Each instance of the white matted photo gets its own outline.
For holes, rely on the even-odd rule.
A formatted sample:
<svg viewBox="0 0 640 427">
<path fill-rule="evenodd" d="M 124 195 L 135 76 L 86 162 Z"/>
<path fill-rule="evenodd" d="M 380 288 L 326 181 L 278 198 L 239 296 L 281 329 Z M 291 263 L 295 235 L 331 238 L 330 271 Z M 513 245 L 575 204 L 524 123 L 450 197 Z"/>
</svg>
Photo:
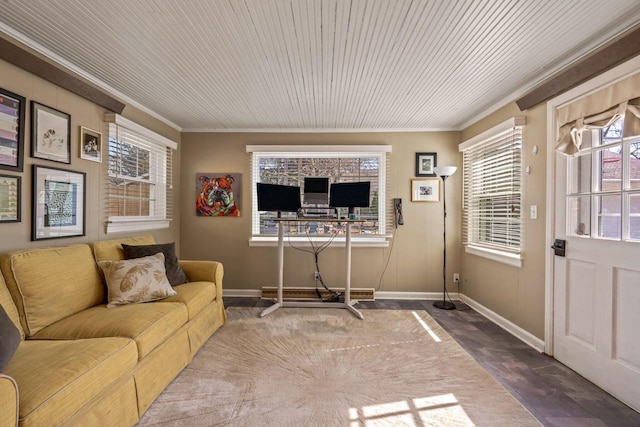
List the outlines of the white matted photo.
<svg viewBox="0 0 640 427">
<path fill-rule="evenodd" d="M 440 198 L 440 178 L 426 178 L 424 179 L 412 179 L 411 185 L 412 187 L 412 191 L 411 200 L 418 202 L 439 202 Z"/>
<path fill-rule="evenodd" d="M 32 220 L 32 241 L 47 239 L 81 236 L 85 236 L 85 209 L 86 191 L 85 186 L 86 176 L 85 172 L 78 172 L 55 168 L 33 165 Z"/>
<path fill-rule="evenodd" d="M 87 160 L 98 162 L 101 162 L 102 158 L 101 151 L 102 153 L 102 135 L 98 132 L 82 126 L 81 125 L 80 130 L 79 147 L 80 145 L 80 158 Z"/>
<path fill-rule="evenodd" d="M 63 112 L 31 100 L 31 124 L 32 130 L 31 153 L 32 157 L 54 161 L 69 164 L 71 163 L 70 148 L 70 124 L 71 118 L 69 114 Z"/>
</svg>

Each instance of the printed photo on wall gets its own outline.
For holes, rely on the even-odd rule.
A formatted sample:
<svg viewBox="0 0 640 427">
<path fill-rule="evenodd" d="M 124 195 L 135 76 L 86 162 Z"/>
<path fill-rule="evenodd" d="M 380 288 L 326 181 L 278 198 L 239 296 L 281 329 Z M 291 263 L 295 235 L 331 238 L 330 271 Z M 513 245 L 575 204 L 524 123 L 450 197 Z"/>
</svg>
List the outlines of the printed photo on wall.
<svg viewBox="0 0 640 427">
<path fill-rule="evenodd" d="M 240 208 L 239 206 L 241 186 L 241 173 L 196 173 L 196 216 L 240 216 Z"/>
<path fill-rule="evenodd" d="M 31 156 L 37 158 L 69 164 L 71 163 L 70 150 L 70 130 L 71 116 L 68 114 L 50 107 L 31 101 L 31 124 L 32 128 L 31 147 Z"/>
</svg>

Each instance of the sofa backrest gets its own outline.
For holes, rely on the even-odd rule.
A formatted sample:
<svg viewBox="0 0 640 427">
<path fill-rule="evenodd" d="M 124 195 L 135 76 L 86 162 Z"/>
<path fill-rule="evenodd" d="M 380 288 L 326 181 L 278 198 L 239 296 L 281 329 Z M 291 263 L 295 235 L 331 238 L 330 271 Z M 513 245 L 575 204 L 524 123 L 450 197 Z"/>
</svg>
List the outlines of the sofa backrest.
<svg viewBox="0 0 640 427">
<path fill-rule="evenodd" d="M 50 324 L 83 310 L 105 302 L 106 298 L 106 290 L 104 286 L 90 247 L 86 244 L 78 245 L 14 251 L 0 255 L 0 267 L 19 314 L 22 327 L 28 338 Z"/>
<path fill-rule="evenodd" d="M 111 240 L 103 240 L 90 243 L 93 250 L 94 256 L 96 261 L 119 260 L 124 260 L 124 255 L 121 244 L 132 245 L 144 245 L 155 244 L 154 236 L 148 235 L 143 236 Z"/>
<path fill-rule="evenodd" d="M 25 336 L 24 332 L 20 323 L 19 314 L 7 287 L 2 274 L 0 274 L 0 305 L 4 309 L 8 316 L 15 325 L 19 331 L 21 335 L 21 339 L 24 340 Z"/>
</svg>

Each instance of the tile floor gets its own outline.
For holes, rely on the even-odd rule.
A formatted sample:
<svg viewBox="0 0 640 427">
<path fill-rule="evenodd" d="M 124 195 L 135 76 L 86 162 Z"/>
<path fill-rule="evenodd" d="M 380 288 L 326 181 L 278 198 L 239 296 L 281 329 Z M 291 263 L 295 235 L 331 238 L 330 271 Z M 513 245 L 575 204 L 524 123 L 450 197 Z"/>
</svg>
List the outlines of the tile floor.
<svg viewBox="0 0 640 427">
<path fill-rule="evenodd" d="M 617 427 L 640 426 L 640 413 L 631 409 L 568 368 L 546 355 L 539 353 L 513 336 L 465 305 L 457 301 L 458 310 L 446 311 L 434 308 L 431 301 L 379 300 L 360 302 L 357 307 L 363 309 L 425 310 L 469 353 L 499 382 L 523 404 L 535 416 L 546 426 L 579 427 L 595 427 L 606 426 Z M 271 305 L 269 301 L 253 298 L 229 298 L 224 298 L 225 306 L 265 307 Z"/>
</svg>

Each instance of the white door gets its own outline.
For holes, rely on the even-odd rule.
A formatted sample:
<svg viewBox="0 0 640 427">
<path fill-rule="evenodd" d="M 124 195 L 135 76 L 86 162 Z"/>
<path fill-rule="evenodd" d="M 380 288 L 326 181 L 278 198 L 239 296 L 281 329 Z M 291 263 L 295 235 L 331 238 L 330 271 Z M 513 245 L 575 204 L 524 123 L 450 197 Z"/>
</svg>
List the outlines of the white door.
<svg viewBox="0 0 640 427">
<path fill-rule="evenodd" d="M 592 147 L 581 156 L 569 158 L 556 153 L 555 238 L 566 240 L 566 257 L 554 256 L 554 306 L 553 349 L 554 357 L 600 387 L 635 409 L 640 411 L 640 138 L 623 142 L 615 135 L 619 130 L 615 126 L 605 131 L 591 131 L 586 143 Z"/>
</svg>

